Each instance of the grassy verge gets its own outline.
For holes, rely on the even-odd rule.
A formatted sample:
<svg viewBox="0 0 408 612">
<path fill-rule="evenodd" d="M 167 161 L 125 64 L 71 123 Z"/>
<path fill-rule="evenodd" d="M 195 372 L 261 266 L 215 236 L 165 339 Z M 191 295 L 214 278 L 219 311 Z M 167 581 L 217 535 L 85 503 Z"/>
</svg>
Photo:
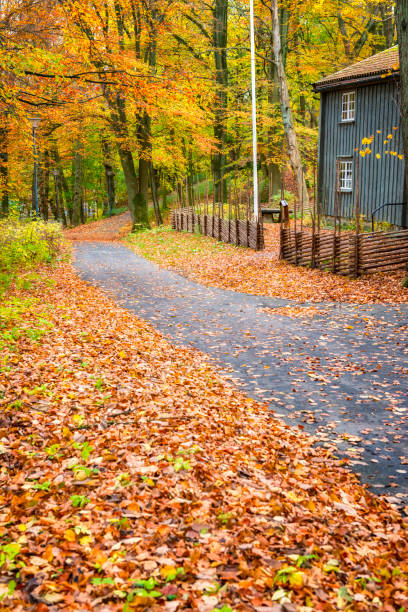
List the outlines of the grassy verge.
<svg viewBox="0 0 408 612">
<path fill-rule="evenodd" d="M 310 437 L 275 420 L 267 408 L 236 391 L 195 352 L 173 347 L 148 325 L 117 306 L 101 292 L 78 279 L 68 264 L 60 264 L 58 269 L 43 268 L 31 289 L 13 288 L 7 299 L 20 305 L 5 324 L 2 331 L 21 330 L 4 349 L 8 365 L 0 374 L 0 596 L 5 610 L 142 610 L 163 611 L 185 610 L 237 612 L 251 609 L 308 610 L 405 610 L 407 606 L 407 521 L 385 502 L 369 494 L 327 449 L 315 448 Z M 38 327 L 38 309 L 43 304 L 47 312 L 46 332 L 34 338 L 22 331 Z"/>
<path fill-rule="evenodd" d="M 266 228 L 266 250 L 258 253 L 250 250 L 222 243 L 210 238 L 182 232 L 177 232 L 166 226 L 128 236 L 127 244 L 139 254 L 164 267 L 175 270 L 191 279 L 208 285 L 241 292 L 310 302 L 333 301 L 357 303 L 361 304 L 382 302 L 399 303 L 408 303 L 408 291 L 402 287 L 403 271 L 369 275 L 357 279 L 353 279 L 316 270 L 293 266 L 278 260 L 279 248 L 279 225 Z"/>
</svg>

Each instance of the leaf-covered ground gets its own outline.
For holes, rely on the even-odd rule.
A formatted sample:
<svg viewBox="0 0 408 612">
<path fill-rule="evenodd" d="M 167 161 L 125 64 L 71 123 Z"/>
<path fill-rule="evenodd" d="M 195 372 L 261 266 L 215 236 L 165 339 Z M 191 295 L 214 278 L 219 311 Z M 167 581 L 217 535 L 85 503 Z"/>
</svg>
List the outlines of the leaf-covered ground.
<svg viewBox="0 0 408 612">
<path fill-rule="evenodd" d="M 67 230 L 64 233 L 67 239 L 75 241 L 76 240 L 98 240 L 102 241 L 119 239 L 127 234 L 132 228 L 130 213 L 126 212 L 111 217 L 89 222 L 89 223 L 77 226 Z"/>
<path fill-rule="evenodd" d="M 252 294 L 270 296 L 309 302 L 332 301 L 359 303 L 394 302 L 408 302 L 408 290 L 401 287 L 404 271 L 367 275 L 361 278 L 353 279 L 320 271 L 294 266 L 279 260 L 279 224 L 266 226 L 265 233 L 266 250 L 258 253 L 251 250 L 222 243 L 207 237 L 174 231 L 167 227 L 132 235 L 129 239 L 129 243 L 136 252 L 162 266 L 175 270 L 191 279 L 208 285 Z"/>
<path fill-rule="evenodd" d="M 66 263 L 49 278 L 38 281 L 32 290 L 14 292 L 2 307 L 0 405 L 1 431 L 0 561 L 2 606 L 4 610 L 95 610 L 106 611 L 128 609 L 226 611 L 357 610 L 405 611 L 408 606 L 408 569 L 407 522 L 384 501 L 372 496 L 326 450 L 312 447 L 313 439 L 275 420 L 267 408 L 234 390 L 198 353 L 173 347 L 148 325 L 114 304 L 106 295 L 79 280 Z"/>
</svg>

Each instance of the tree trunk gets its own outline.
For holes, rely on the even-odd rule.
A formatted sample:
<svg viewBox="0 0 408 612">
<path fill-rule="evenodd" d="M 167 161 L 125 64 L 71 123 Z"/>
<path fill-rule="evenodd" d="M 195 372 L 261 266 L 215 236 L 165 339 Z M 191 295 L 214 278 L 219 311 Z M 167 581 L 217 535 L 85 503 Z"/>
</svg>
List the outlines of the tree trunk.
<svg viewBox="0 0 408 612">
<path fill-rule="evenodd" d="M 60 214 L 62 218 L 64 227 L 68 226 L 67 225 L 67 220 L 65 211 L 64 198 L 65 198 L 66 209 L 67 208 L 71 223 L 72 223 L 72 210 L 71 199 L 71 195 L 67 181 L 64 174 L 58 149 L 56 143 L 52 148 L 52 157 L 54 160 L 55 165 L 59 172 L 57 183 L 59 192 L 59 202 Z"/>
<path fill-rule="evenodd" d="M 277 0 L 272 0 L 271 5 L 272 11 L 272 23 L 274 42 L 274 58 L 278 74 L 280 93 L 281 110 L 283 123 L 288 146 L 288 150 L 291 167 L 296 180 L 299 199 L 303 202 L 303 208 L 309 211 L 309 198 L 301 162 L 300 154 L 290 106 L 290 100 L 286 76 L 282 59 L 282 53 L 280 35 L 280 25 L 278 4 Z"/>
<path fill-rule="evenodd" d="M 0 128 L 0 178 L 1 200 L 0 217 L 6 217 L 9 213 L 9 203 L 8 180 L 8 126 L 4 123 Z"/>
<path fill-rule="evenodd" d="M 82 157 L 77 147 L 74 158 L 73 163 L 73 182 L 72 219 L 72 224 L 75 226 L 80 224 L 81 220 L 82 196 Z"/>
<path fill-rule="evenodd" d="M 405 169 L 405 191 L 404 196 L 405 202 L 407 202 L 408 192 L 408 0 L 397 0 L 395 15 L 396 20 L 399 50 L 401 88 L 401 116 L 403 140 Z"/>
<path fill-rule="evenodd" d="M 215 202 L 220 202 L 225 199 L 224 176 L 226 161 L 225 146 L 226 148 L 226 121 L 228 98 L 227 94 L 228 80 L 227 50 L 228 28 L 228 0 L 215 0 L 213 12 L 213 43 L 215 66 L 216 88 L 216 97 L 214 115 L 214 136 L 218 144 L 218 151 L 214 152 L 212 156 L 212 169 L 213 173 Z"/>
<path fill-rule="evenodd" d="M 145 203 L 145 204 L 148 209 L 149 193 L 149 173 L 150 161 L 142 157 L 139 160 L 139 194 Z"/>
<path fill-rule="evenodd" d="M 113 158 L 110 144 L 107 138 L 103 135 L 101 144 L 104 168 L 105 170 L 105 177 L 106 197 L 104 200 L 104 206 L 103 213 L 105 215 L 115 207 L 115 177 L 113 167 Z"/>
<path fill-rule="evenodd" d="M 43 155 L 40 154 L 38 158 L 39 159 L 38 176 L 38 190 L 39 204 L 40 214 L 46 222 L 48 221 L 49 211 L 49 177 L 50 173 L 49 162 L 49 151 L 45 150 Z"/>
<path fill-rule="evenodd" d="M 157 226 L 163 225 L 163 222 L 160 210 L 159 202 L 157 192 L 157 185 L 154 166 L 152 162 L 150 162 L 149 171 L 150 169 L 150 178 L 152 195 L 156 219 Z"/>
<path fill-rule="evenodd" d="M 105 97 L 109 105 L 111 112 L 111 124 L 116 138 L 118 151 L 121 164 L 124 175 L 127 193 L 128 207 L 131 214 L 134 229 L 149 227 L 148 218 L 147 199 L 140 193 L 139 186 L 139 181 L 136 173 L 133 155 L 130 149 L 127 118 L 124 97 L 119 94 L 115 95 L 105 87 Z M 148 167 L 147 169 L 147 183 L 148 181 Z"/>
<path fill-rule="evenodd" d="M 282 137 L 276 133 L 276 129 L 270 128 L 268 131 L 268 161 L 267 165 L 268 179 L 268 199 L 270 203 L 274 195 L 280 193 L 281 183 L 281 171 L 279 163 L 274 162 L 273 159 L 276 155 L 276 147 L 282 148 Z M 273 40 L 273 34 L 270 38 L 270 60 L 268 64 L 268 78 L 269 82 L 268 95 L 268 99 L 271 119 L 274 117 L 275 113 L 279 113 L 280 99 L 280 93 L 278 73 L 274 59 Z M 280 9 L 280 30 L 282 57 L 283 66 L 286 67 L 288 28 L 288 15 L 286 9 Z"/>
<path fill-rule="evenodd" d="M 385 39 L 386 44 L 386 48 L 392 47 L 394 43 L 394 26 L 393 7 L 393 3 L 380 3 L 379 8 L 381 16 L 383 30 L 383 34 Z"/>
</svg>

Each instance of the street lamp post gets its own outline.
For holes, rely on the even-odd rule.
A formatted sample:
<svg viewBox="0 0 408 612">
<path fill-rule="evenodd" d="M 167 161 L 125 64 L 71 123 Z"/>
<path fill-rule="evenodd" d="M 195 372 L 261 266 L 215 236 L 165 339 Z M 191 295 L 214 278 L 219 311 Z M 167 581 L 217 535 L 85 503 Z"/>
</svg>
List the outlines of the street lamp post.
<svg viewBox="0 0 408 612">
<path fill-rule="evenodd" d="M 55 188 L 56 207 L 57 215 L 57 221 L 58 221 L 60 216 L 59 209 L 59 203 L 58 184 L 58 179 L 59 173 L 58 169 L 54 169 L 53 171 Z"/>
<path fill-rule="evenodd" d="M 254 208 L 254 215 L 255 221 L 258 221 L 259 212 L 258 195 L 258 183 L 257 160 L 257 128 L 256 105 L 256 75 L 255 68 L 256 70 L 255 57 L 255 39 L 254 16 L 254 0 L 250 0 L 250 36 L 251 58 L 251 75 L 252 107 L 252 123 L 253 157 L 253 196 L 254 200 L 253 204 Z"/>
<path fill-rule="evenodd" d="M 41 117 L 30 117 L 29 120 L 32 128 L 33 144 L 34 166 L 34 188 L 35 210 L 35 215 L 37 219 L 39 217 L 38 194 L 38 188 L 37 165 L 36 142 L 36 129 L 39 128 L 41 121 Z"/>
</svg>

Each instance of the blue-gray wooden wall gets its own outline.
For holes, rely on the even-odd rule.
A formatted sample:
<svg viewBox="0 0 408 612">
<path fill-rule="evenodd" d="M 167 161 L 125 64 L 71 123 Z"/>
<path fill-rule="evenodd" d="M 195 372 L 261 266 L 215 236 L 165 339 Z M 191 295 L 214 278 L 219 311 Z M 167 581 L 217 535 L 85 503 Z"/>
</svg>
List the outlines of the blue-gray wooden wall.
<svg viewBox="0 0 408 612">
<path fill-rule="evenodd" d="M 341 192 L 342 217 L 353 217 L 355 213 L 356 189 L 356 156 L 359 155 L 360 212 L 370 221 L 373 209 L 387 202 L 404 202 L 404 160 L 389 154 L 385 154 L 386 150 L 403 153 L 400 113 L 398 82 L 389 80 L 375 84 L 343 88 L 321 93 L 320 133 L 319 146 L 319 200 L 324 213 L 333 216 L 335 209 L 336 158 L 353 156 L 353 192 Z M 354 89 L 356 93 L 355 122 L 349 123 L 341 123 L 342 103 L 342 92 Z M 406 217 L 402 207 L 388 207 L 375 216 L 379 221 L 386 221 L 395 225 L 404 225 Z M 373 153 L 362 158 L 358 152 L 368 146 L 362 144 L 362 139 L 374 135 L 374 141 L 369 146 Z M 390 145 L 384 145 L 384 141 L 390 133 L 394 136 Z M 382 156 L 379 160 L 376 156 L 377 152 Z"/>
</svg>

